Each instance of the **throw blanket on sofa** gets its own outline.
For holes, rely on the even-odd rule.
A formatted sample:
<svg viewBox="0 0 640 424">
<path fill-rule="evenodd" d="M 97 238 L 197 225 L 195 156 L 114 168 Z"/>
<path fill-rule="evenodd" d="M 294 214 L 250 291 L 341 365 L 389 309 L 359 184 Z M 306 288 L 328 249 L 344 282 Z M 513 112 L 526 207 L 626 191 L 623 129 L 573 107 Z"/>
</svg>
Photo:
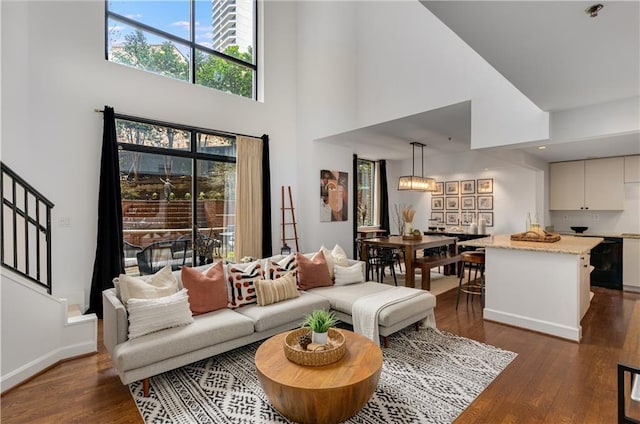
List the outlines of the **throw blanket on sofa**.
<svg viewBox="0 0 640 424">
<path fill-rule="evenodd" d="M 384 308 L 391 305 L 419 295 L 423 293 L 421 290 L 400 286 L 393 289 L 395 290 L 388 290 L 362 297 L 355 301 L 352 307 L 352 316 L 354 332 L 361 334 L 369 338 L 379 346 L 379 331 L 378 322 L 380 311 Z M 424 325 L 429 325 L 428 316 L 423 322 Z"/>
</svg>

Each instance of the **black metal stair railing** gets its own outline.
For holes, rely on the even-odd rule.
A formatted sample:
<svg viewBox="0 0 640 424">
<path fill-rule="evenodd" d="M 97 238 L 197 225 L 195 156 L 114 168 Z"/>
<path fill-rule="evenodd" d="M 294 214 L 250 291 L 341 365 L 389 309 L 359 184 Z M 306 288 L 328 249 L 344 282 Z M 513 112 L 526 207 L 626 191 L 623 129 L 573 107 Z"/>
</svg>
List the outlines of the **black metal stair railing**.
<svg viewBox="0 0 640 424">
<path fill-rule="evenodd" d="M 2 266 L 11 270 L 47 289 L 48 294 L 52 294 L 51 275 L 51 210 L 55 205 L 7 166 L 1 162 L 0 185 L 2 204 L 0 211 L 0 257 Z"/>
</svg>

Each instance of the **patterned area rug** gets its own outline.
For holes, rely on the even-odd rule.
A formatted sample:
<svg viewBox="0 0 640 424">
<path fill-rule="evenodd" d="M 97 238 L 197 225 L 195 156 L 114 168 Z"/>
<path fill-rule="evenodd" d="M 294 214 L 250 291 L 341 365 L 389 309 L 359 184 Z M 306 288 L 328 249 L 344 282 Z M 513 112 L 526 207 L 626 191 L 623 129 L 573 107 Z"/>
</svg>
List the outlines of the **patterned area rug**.
<svg viewBox="0 0 640 424">
<path fill-rule="evenodd" d="M 491 382 L 517 355 L 513 353 L 448 333 L 431 329 L 418 331 L 408 328 L 390 337 L 390 347 L 384 350 L 383 368 L 377 390 L 359 414 L 350 419 L 347 423 L 451 423 Z M 151 378 L 151 396 L 143 398 L 141 381 L 131 384 L 130 389 L 145 423 L 289 423 L 271 406 L 257 379 L 253 359 L 260 342 L 246 346 Z"/>
</svg>

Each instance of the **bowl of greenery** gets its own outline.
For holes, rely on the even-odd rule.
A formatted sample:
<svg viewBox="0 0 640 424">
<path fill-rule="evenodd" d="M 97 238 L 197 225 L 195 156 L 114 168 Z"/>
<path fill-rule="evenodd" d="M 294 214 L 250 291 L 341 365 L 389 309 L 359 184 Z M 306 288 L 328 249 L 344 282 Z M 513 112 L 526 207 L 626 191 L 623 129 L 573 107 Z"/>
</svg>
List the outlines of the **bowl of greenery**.
<svg viewBox="0 0 640 424">
<path fill-rule="evenodd" d="M 312 343 L 327 344 L 327 333 L 329 329 L 337 324 L 338 320 L 333 312 L 321 309 L 312 311 L 311 313 L 305 316 L 302 326 L 312 329 Z"/>
</svg>

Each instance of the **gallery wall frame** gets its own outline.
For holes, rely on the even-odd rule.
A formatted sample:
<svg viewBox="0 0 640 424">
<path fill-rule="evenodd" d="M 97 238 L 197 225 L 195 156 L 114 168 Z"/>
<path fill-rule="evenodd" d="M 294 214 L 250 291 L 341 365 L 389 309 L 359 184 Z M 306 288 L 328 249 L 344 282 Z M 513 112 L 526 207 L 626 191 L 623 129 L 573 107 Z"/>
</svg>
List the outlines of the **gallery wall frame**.
<svg viewBox="0 0 640 424">
<path fill-rule="evenodd" d="M 458 210 L 459 208 L 459 197 L 455 197 L 449 196 L 445 198 L 445 209 L 448 210 Z"/>
<path fill-rule="evenodd" d="M 431 212 L 431 218 L 432 220 L 436 220 L 439 223 L 444 223 L 444 212 Z"/>
<path fill-rule="evenodd" d="M 433 193 L 432 191 L 432 195 L 438 196 L 439 195 L 444 195 L 444 183 L 442 182 L 436 182 L 436 189 Z"/>
<path fill-rule="evenodd" d="M 446 223 L 448 225 L 458 225 L 459 216 L 459 212 L 447 212 L 445 213 Z"/>
<path fill-rule="evenodd" d="M 493 227 L 493 212 L 478 212 L 478 222 L 482 219 L 484 219 L 487 227 Z"/>
<path fill-rule="evenodd" d="M 461 217 L 461 225 L 465 226 L 469 225 L 474 221 L 476 216 L 476 212 L 474 211 L 471 211 L 467 212 L 462 212 Z"/>
<path fill-rule="evenodd" d="M 444 210 L 444 197 L 432 197 L 431 200 L 431 209 L 434 210 Z"/>
<path fill-rule="evenodd" d="M 476 209 L 476 200 L 475 196 L 461 196 L 461 200 L 460 207 L 461 210 L 472 210 Z"/>
<path fill-rule="evenodd" d="M 460 192 L 462 195 L 469 194 L 475 194 L 476 190 L 476 181 L 474 180 L 462 180 L 460 186 Z"/>
<path fill-rule="evenodd" d="M 493 196 L 491 195 L 487 195 L 485 196 L 477 196 L 477 209 L 480 210 L 493 210 Z"/>
<path fill-rule="evenodd" d="M 445 182 L 445 193 L 447 196 L 451 195 L 455 195 L 459 194 L 459 181 L 449 181 Z"/>
<path fill-rule="evenodd" d="M 477 182 L 477 193 L 480 194 L 492 194 L 493 192 L 493 180 L 492 178 L 488 178 L 486 179 L 478 179 Z"/>
</svg>

